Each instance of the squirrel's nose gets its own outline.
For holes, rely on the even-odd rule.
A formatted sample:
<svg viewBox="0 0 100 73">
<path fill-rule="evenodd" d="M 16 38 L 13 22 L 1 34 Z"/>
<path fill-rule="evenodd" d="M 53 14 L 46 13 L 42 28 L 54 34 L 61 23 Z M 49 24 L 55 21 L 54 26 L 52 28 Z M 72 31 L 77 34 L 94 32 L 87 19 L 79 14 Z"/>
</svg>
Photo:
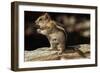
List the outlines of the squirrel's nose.
<svg viewBox="0 0 100 73">
<path fill-rule="evenodd" d="M 35 21 L 36 26 L 38 23 L 38 21 Z"/>
</svg>

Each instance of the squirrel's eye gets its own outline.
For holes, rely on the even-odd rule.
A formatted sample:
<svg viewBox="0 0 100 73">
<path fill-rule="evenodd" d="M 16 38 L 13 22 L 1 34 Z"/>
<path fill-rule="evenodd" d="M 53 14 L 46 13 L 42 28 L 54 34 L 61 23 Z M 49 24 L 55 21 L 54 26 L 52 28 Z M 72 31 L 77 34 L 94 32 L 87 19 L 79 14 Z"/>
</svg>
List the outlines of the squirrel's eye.
<svg viewBox="0 0 100 73">
<path fill-rule="evenodd" d="M 39 21 L 42 21 L 42 19 L 39 19 Z"/>
<path fill-rule="evenodd" d="M 53 41 L 56 41 L 56 39 L 53 39 Z"/>
</svg>

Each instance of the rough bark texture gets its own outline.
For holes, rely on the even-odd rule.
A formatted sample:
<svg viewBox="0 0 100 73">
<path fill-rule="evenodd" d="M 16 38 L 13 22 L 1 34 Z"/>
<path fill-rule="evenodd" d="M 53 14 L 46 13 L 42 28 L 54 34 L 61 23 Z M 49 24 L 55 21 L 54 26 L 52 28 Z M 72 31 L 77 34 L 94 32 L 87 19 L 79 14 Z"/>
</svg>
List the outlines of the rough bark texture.
<svg viewBox="0 0 100 73">
<path fill-rule="evenodd" d="M 43 61 L 54 60 L 58 60 L 65 59 L 63 60 L 74 59 L 86 58 L 90 58 L 90 45 L 88 44 L 83 44 L 81 45 L 77 45 L 73 47 L 74 46 L 71 46 L 62 53 L 63 54 L 58 54 L 58 51 L 54 50 L 50 50 L 50 49 L 46 47 L 42 48 L 39 48 L 35 50 L 31 51 L 25 51 L 24 55 L 25 53 L 24 57 L 25 55 L 25 61 Z"/>
</svg>

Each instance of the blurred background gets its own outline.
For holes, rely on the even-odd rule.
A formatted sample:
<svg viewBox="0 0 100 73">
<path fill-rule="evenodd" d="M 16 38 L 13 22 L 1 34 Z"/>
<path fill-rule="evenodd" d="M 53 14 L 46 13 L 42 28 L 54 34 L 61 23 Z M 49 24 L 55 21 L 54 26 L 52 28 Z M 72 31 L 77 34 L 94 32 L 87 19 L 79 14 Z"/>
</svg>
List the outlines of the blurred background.
<svg viewBox="0 0 100 73">
<path fill-rule="evenodd" d="M 37 33 L 35 26 L 34 28 L 35 23 L 34 23 L 37 18 L 45 13 L 48 13 L 50 15 L 51 19 L 56 21 L 58 24 L 60 26 L 64 28 L 66 32 L 67 38 L 65 44 L 66 42 L 66 46 L 71 46 L 81 44 L 90 44 L 90 14 L 82 14 L 66 13 L 62 13 L 46 12 L 39 12 L 25 11 L 24 14 L 24 18 L 25 22 L 24 20 L 25 25 L 24 29 L 25 31 L 25 35 L 23 36 L 25 36 L 24 40 L 25 38 L 24 47 L 25 45 L 25 50 L 34 50 L 41 47 L 50 47 L 50 44 L 48 40 L 44 35 Z M 66 48 L 67 50 L 67 47 Z"/>
</svg>

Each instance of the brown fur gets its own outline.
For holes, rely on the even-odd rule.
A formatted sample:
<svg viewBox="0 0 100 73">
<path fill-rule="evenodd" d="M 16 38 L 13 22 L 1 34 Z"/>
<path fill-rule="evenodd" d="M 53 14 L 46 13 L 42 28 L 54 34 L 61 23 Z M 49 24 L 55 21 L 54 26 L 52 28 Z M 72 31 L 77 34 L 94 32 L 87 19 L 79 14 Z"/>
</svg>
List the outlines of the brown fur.
<svg viewBox="0 0 100 73">
<path fill-rule="evenodd" d="M 49 41 L 51 46 L 50 49 L 57 50 L 60 52 L 58 53 L 62 53 L 64 51 L 65 47 L 65 38 L 64 29 L 62 27 L 58 26 L 56 22 L 50 18 L 49 14 L 45 13 L 45 14 L 41 16 L 34 22 L 36 22 L 36 26 L 37 25 L 41 28 L 37 29 L 38 33 L 40 33 L 44 35 L 48 38 Z"/>
</svg>

